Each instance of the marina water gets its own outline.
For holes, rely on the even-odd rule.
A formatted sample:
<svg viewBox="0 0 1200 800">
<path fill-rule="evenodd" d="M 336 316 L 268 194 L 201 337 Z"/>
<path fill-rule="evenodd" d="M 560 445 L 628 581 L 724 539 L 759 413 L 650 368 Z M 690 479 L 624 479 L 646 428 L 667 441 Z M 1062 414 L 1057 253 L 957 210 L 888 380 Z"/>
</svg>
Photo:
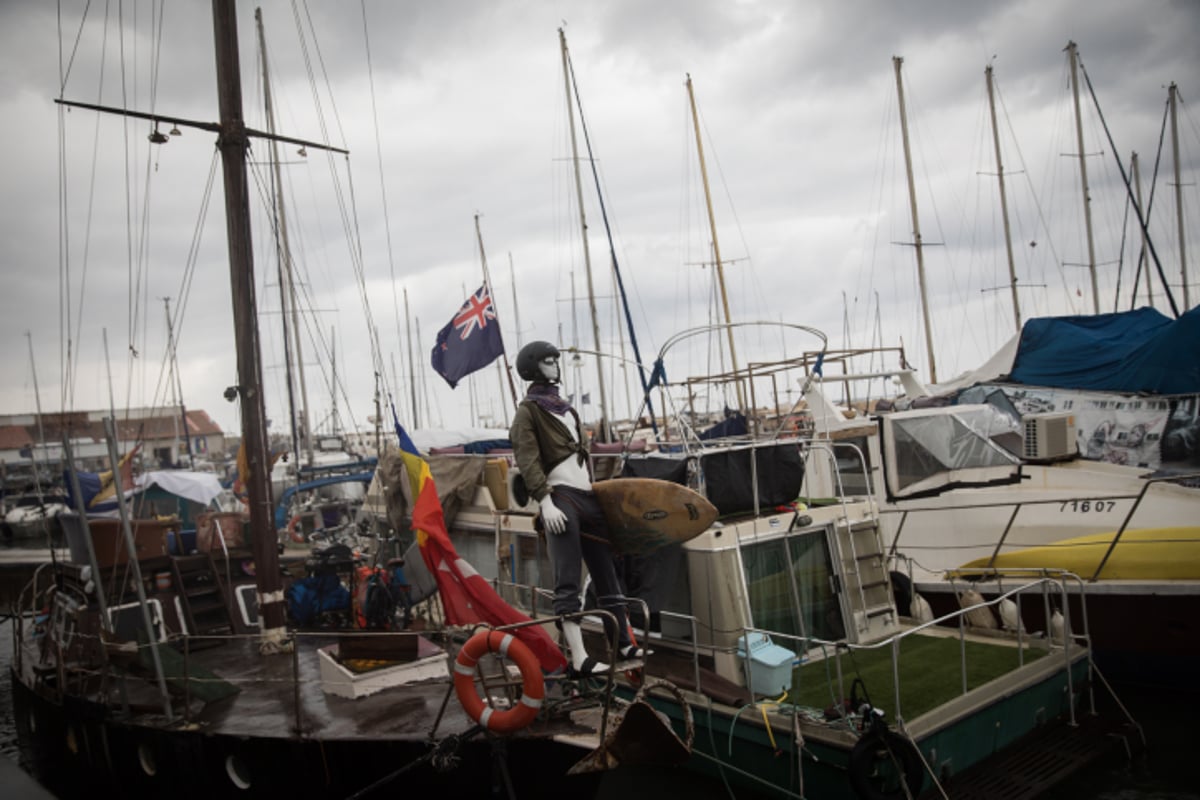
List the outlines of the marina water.
<svg viewBox="0 0 1200 800">
<path fill-rule="evenodd" d="M 1142 727 L 1147 741 L 1147 752 L 1131 764 L 1117 763 L 1108 768 L 1079 776 L 1047 796 L 1053 800 L 1200 800 L 1200 773 L 1194 767 L 1198 737 L 1196 716 L 1200 693 L 1189 694 L 1127 686 L 1117 687 L 1118 697 Z M 632 800 L 636 798 L 658 798 L 668 791 L 672 797 L 686 796 L 694 800 L 718 800 L 725 798 L 740 800 L 760 800 L 741 791 L 731 794 L 718 779 L 710 779 L 677 770 L 617 770 L 604 778 L 598 800 Z M 12 655 L 14 623 L 5 608 L 0 627 L 0 669 L 4 670 L 0 688 L 0 757 L 20 763 L 12 704 L 12 690 L 9 672 Z M 1104 711 L 1120 713 L 1107 706 Z"/>
</svg>

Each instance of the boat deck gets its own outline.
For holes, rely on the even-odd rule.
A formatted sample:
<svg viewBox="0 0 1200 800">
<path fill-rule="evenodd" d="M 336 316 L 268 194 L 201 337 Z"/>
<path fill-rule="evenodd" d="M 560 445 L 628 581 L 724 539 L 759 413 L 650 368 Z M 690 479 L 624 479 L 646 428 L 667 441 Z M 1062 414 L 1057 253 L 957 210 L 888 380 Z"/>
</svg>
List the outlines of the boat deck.
<svg viewBox="0 0 1200 800">
<path fill-rule="evenodd" d="M 433 741 L 470 731 L 475 725 L 456 698 L 450 677 L 457 644 L 441 638 L 446 666 L 442 674 L 387 686 L 356 698 L 330 693 L 318 651 L 339 643 L 336 633 L 296 634 L 294 652 L 262 654 L 259 636 L 192 637 L 186 652 L 174 647 L 161 647 L 174 723 L 210 733 L 251 738 L 299 738 L 342 741 L 355 739 Z M 596 741 L 596 728 L 574 722 L 571 714 L 582 707 L 599 705 L 600 698 L 575 698 L 566 696 L 573 685 L 547 678 L 543 713 L 529 726 L 515 735 L 532 737 L 569 736 L 580 742 Z M 164 706 L 147 652 L 125 672 L 125 680 L 109 680 L 106 700 L 116 711 L 126 704 L 133 716 L 165 717 Z M 489 695 L 514 701 L 520 696 L 520 676 L 489 669 Z M 388 636 L 417 636 L 407 632 Z"/>
</svg>

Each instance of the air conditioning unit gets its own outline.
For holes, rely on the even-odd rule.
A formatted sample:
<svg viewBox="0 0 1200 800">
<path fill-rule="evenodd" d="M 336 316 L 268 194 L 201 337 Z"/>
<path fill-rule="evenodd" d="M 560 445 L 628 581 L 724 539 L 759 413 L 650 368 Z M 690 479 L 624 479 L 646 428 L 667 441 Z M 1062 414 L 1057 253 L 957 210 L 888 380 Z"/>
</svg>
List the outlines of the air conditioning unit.
<svg viewBox="0 0 1200 800">
<path fill-rule="evenodd" d="M 1077 453 L 1075 416 L 1071 412 L 1051 412 L 1024 416 L 1022 420 L 1024 429 L 1023 448 L 1022 456 L 1028 461 L 1047 461 L 1060 460 L 1074 457 Z"/>
</svg>

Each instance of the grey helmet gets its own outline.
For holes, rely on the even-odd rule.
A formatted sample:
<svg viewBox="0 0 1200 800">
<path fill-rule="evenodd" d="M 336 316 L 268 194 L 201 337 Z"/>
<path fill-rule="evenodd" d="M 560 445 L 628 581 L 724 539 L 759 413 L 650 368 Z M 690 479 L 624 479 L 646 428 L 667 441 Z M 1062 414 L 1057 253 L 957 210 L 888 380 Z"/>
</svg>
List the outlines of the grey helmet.
<svg viewBox="0 0 1200 800">
<path fill-rule="evenodd" d="M 534 341 L 521 348 L 516 359 L 516 369 L 519 376 L 524 380 L 532 382 L 543 381 L 544 377 L 539 368 L 539 362 L 548 357 L 560 357 L 560 351 L 553 345 L 544 341 Z"/>
</svg>

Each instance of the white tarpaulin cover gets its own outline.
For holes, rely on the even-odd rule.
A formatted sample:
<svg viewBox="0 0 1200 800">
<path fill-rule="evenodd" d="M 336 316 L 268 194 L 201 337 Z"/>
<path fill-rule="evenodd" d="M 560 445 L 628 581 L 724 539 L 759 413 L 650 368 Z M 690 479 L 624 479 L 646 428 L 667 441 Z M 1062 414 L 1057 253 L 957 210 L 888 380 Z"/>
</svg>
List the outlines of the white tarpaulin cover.
<svg viewBox="0 0 1200 800">
<path fill-rule="evenodd" d="M 134 478 L 137 490 L 144 490 L 155 484 L 170 493 L 207 506 L 222 492 L 222 488 L 215 474 L 209 473 L 175 470 L 164 470 L 145 473 Z"/>
</svg>

